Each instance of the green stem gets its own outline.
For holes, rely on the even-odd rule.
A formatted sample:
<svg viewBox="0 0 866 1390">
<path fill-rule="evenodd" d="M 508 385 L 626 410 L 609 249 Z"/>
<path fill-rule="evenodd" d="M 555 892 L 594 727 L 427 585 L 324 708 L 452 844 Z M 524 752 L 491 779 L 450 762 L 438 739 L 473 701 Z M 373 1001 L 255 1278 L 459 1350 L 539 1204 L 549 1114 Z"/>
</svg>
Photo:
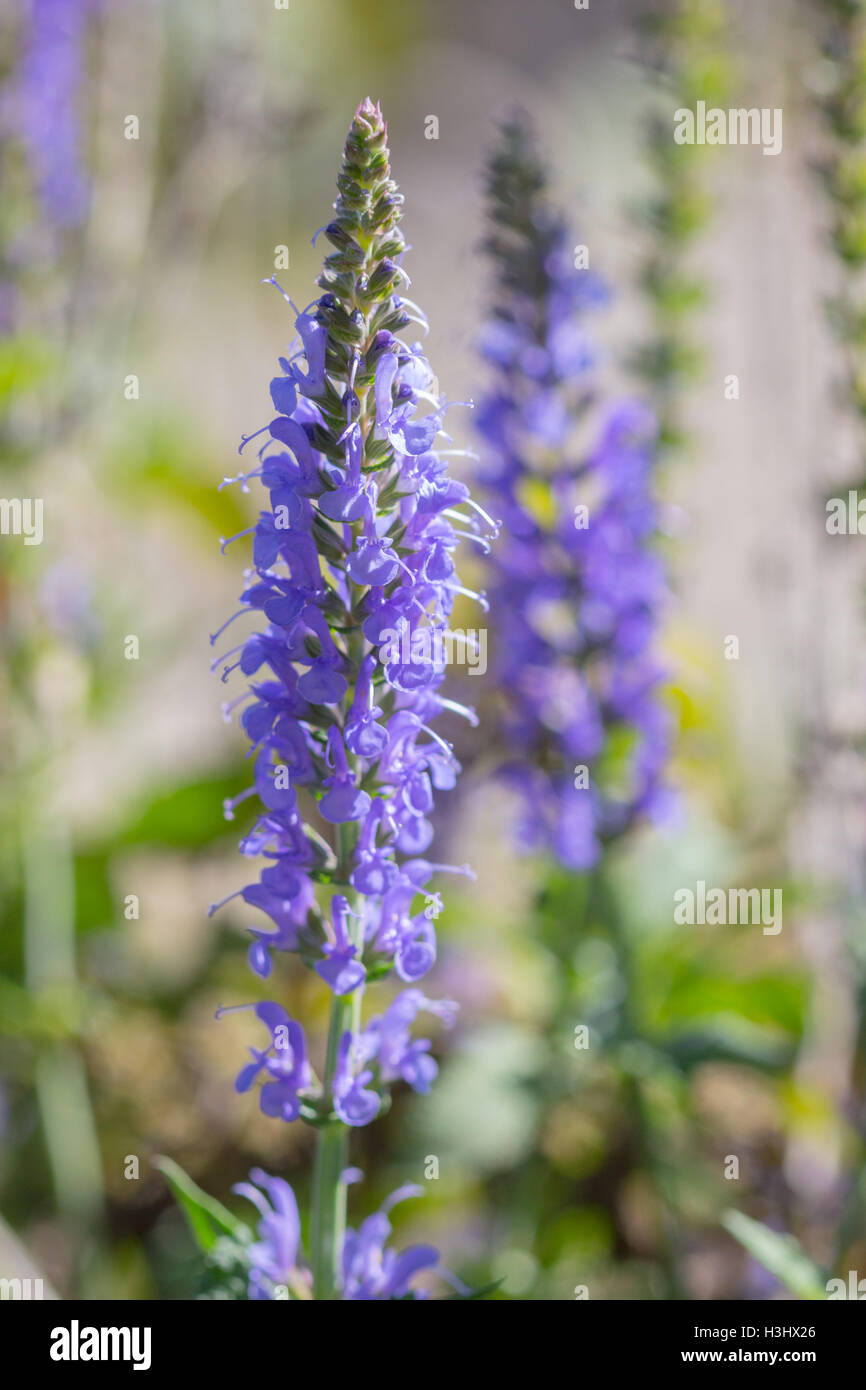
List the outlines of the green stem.
<svg viewBox="0 0 866 1390">
<path fill-rule="evenodd" d="M 346 1185 L 340 1178 L 348 1163 L 348 1128 L 333 1115 L 318 1130 L 313 1176 L 311 1244 L 315 1300 L 333 1300 L 337 1295 L 340 1276 L 340 1266 L 346 1221 Z M 356 1034 L 360 1025 L 361 991 L 357 989 L 348 997 L 333 996 L 323 1082 L 324 1094 L 330 1098 L 336 1067 L 340 1040 L 345 1030 Z M 347 880 L 358 829 L 355 823 L 337 826 L 338 879 Z M 351 921 L 348 928 L 351 937 L 355 931 Z"/>
<path fill-rule="evenodd" d="M 89 1092 L 86 1067 L 78 1046 L 70 1039 L 44 1048 L 36 1064 L 35 1090 L 59 1211 L 76 1219 L 82 1231 L 94 1230 L 104 1215 L 104 1185 L 99 1143 Z M 42 813 L 25 810 L 23 848 L 25 979 L 32 1001 L 49 1000 L 53 991 L 68 1004 L 78 993 L 75 941 L 74 866 L 68 835 L 63 826 L 48 825 Z M 43 783 L 36 783 L 35 793 L 43 805 Z M 51 874 L 45 874 L 45 863 L 51 863 Z"/>
<path fill-rule="evenodd" d="M 662 1145 L 656 1131 L 642 1078 L 630 1072 L 625 1079 L 625 1092 L 628 1110 L 632 1117 L 640 1162 L 653 1187 L 659 1207 L 659 1262 L 665 1285 L 667 1299 L 677 1301 L 684 1297 L 677 1251 L 677 1218 L 666 1179 Z M 607 897 L 607 918 L 611 942 L 617 955 L 625 989 L 622 1017 L 626 1037 L 635 1041 L 642 1040 L 642 1022 L 639 1016 L 637 964 L 629 930 L 622 920 L 618 902 L 601 876 L 598 884 Z"/>
<path fill-rule="evenodd" d="M 330 1118 L 318 1131 L 313 1177 L 311 1242 L 315 1299 L 331 1300 L 335 1297 L 339 1279 L 339 1269 L 346 1222 L 346 1185 L 340 1180 L 348 1159 L 348 1128 L 335 1118 Z M 343 1031 L 351 1022 L 352 1003 L 334 997 L 329 1031 L 325 1083 L 328 1093 L 333 1078 L 338 1044 Z"/>
</svg>

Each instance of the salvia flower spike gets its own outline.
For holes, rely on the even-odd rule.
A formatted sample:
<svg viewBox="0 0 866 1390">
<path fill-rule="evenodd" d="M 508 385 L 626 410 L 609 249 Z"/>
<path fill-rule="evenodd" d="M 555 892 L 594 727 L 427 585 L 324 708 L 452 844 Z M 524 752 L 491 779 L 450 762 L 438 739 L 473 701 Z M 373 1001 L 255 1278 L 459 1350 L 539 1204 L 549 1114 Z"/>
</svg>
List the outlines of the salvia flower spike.
<svg viewBox="0 0 866 1390">
<path fill-rule="evenodd" d="M 259 813 L 241 841 L 241 852 L 261 866 L 255 879 L 235 894 L 271 922 L 251 925 L 250 966 L 263 979 L 271 974 L 274 952 L 295 952 L 332 993 L 331 1023 L 323 1074 L 312 1072 L 302 1026 L 277 1003 L 263 1001 L 254 1010 L 267 1032 L 251 1038 L 251 1058 L 238 1077 L 238 1090 L 259 1087 L 263 1111 L 288 1122 L 300 1117 L 319 1127 L 311 1219 L 314 1296 L 367 1297 L 355 1254 L 344 1253 L 346 1135 L 376 1117 L 396 1080 L 426 1092 L 437 1072 L 428 1041 L 412 1037 L 409 1027 L 422 1009 L 450 1024 L 454 1006 L 429 1001 L 415 986 L 436 960 L 436 933 L 427 904 L 440 901 L 428 886 L 442 867 L 423 857 L 431 843 L 434 793 L 452 787 L 460 769 L 447 739 L 430 725 L 461 711 L 439 691 L 446 673 L 429 655 L 437 644 L 411 638 L 447 628 L 458 583 L 454 558 L 460 540 L 449 513 L 469 502 L 469 536 L 482 536 L 487 524 L 437 448 L 446 409 L 420 345 L 401 336 L 423 316 L 404 299 L 402 199 L 390 174 L 386 127 L 379 107 L 366 100 L 358 109 L 347 137 L 334 217 L 322 231 L 333 249 L 323 262 L 317 300 L 294 313 L 297 336 L 269 387 L 275 416 L 258 434 L 259 464 L 238 477 L 244 486 L 258 476 L 268 499 L 253 529 L 253 560 L 240 610 L 255 621 L 252 631 L 214 664 L 226 674 L 239 668 L 249 685 L 239 718 L 251 745 L 253 787 L 226 808 L 230 817 L 247 795 L 256 798 Z M 360 1001 L 369 983 L 393 972 L 408 988 L 363 1026 Z"/>
<path fill-rule="evenodd" d="M 102 0 L 34 0 L 22 5 L 22 44 L 17 70 L 0 103 L 0 123 L 23 142 L 32 172 L 41 212 L 50 228 L 63 229 L 79 224 L 88 213 L 89 189 L 81 152 L 83 138 L 81 109 L 86 85 L 86 40 L 89 21 L 102 8 Z"/>
<path fill-rule="evenodd" d="M 654 652 L 666 584 L 652 541 L 658 522 L 652 493 L 655 423 L 643 405 L 623 400 L 604 410 L 587 443 L 581 431 L 595 419 L 593 395 L 595 355 L 585 325 L 586 312 L 606 299 L 605 287 L 581 262 L 564 223 L 547 205 L 545 177 L 526 118 L 519 114 L 505 123 L 489 171 L 489 253 L 494 279 L 494 302 L 479 345 L 493 381 L 478 411 L 485 483 L 505 519 L 503 538 L 489 559 L 491 600 L 498 618 L 496 677 L 505 699 L 502 733 L 507 750 L 507 772 L 524 807 L 517 833 L 524 847 L 549 851 L 570 870 L 587 870 L 597 861 L 602 845 L 642 816 L 663 816 L 671 804 L 664 777 L 669 748 L 668 719 L 659 698 L 660 670 Z"/>
</svg>

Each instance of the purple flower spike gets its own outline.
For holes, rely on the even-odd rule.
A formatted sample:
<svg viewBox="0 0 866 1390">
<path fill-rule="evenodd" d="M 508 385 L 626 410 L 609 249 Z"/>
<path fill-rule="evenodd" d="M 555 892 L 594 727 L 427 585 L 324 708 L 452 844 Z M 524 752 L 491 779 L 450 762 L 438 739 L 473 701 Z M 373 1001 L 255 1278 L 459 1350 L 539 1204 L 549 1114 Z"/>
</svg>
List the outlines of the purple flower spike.
<svg viewBox="0 0 866 1390">
<path fill-rule="evenodd" d="M 364 104 L 352 125 L 334 218 L 323 230 L 333 249 L 319 278 L 320 298 L 294 317 L 298 340 L 269 386 L 278 415 L 265 427 L 259 474 L 271 501 L 254 528 L 252 569 L 238 615 L 268 620 L 216 663 L 226 677 L 238 670 L 256 681 L 241 722 L 255 749 L 255 784 L 264 812 L 242 845 L 244 852 L 297 863 L 299 833 L 306 852 L 303 878 L 281 890 L 243 896 L 277 921 L 277 935 L 257 933 L 249 958 L 257 975 L 270 970 L 271 948 L 300 952 L 343 989 L 342 965 L 359 976 L 363 961 L 332 940 L 328 950 L 308 950 L 311 930 L 322 943 L 329 934 L 307 887 L 320 881 L 364 895 L 365 936 L 408 982 L 417 981 L 436 959 L 435 933 L 423 894 L 410 893 L 396 920 L 386 920 L 385 900 L 399 879 L 401 860 L 425 854 L 431 842 L 434 798 L 454 786 L 460 768 L 446 740 L 432 727 L 440 715 L 474 717 L 438 693 L 446 674 L 434 637 L 447 626 L 460 583 L 454 560 L 463 538 L 483 545 L 493 526 L 435 449 L 445 407 L 435 394 L 435 376 L 418 345 L 404 342 L 400 331 L 421 314 L 397 293 L 402 281 L 401 201 L 388 169 L 385 127 L 378 108 Z M 336 828 L 332 853 L 347 881 L 336 883 L 326 855 L 309 853 L 317 837 L 304 821 L 313 798 L 324 822 Z"/>
<path fill-rule="evenodd" d="M 500 622 L 493 672 L 505 698 L 501 735 L 511 754 L 504 771 L 522 807 L 515 831 L 523 848 L 551 853 L 570 870 L 583 873 L 596 863 L 604 843 L 644 816 L 659 817 L 670 801 L 663 782 L 671 734 L 658 696 L 661 673 L 654 652 L 665 585 L 660 563 L 652 548 L 657 514 L 652 492 L 656 428 L 645 407 L 626 401 L 603 412 L 588 454 L 576 428 L 586 414 L 593 360 L 583 322 L 584 311 L 604 302 L 604 290 L 590 271 L 574 268 L 566 226 L 544 202 L 545 177 L 523 117 L 503 126 L 501 147 L 490 165 L 491 250 L 496 276 L 493 314 L 481 337 L 480 349 L 492 372 L 492 385 L 478 411 L 486 484 L 504 518 L 504 537 L 489 558 L 491 598 Z"/>
<path fill-rule="evenodd" d="M 72 227 L 85 219 L 89 203 L 88 181 L 81 157 L 83 140 L 81 107 L 86 86 L 85 46 L 89 19 L 100 7 L 103 0 L 29 0 L 17 72 L 0 110 L 0 123 L 20 138 L 27 155 L 39 201 L 48 223 L 59 229 Z"/>
<path fill-rule="evenodd" d="M 271 379 L 264 423 L 241 440 L 241 452 L 257 441 L 258 462 L 230 482 L 260 481 L 265 499 L 255 523 L 230 541 L 251 537 L 252 560 L 236 612 L 213 635 L 214 643 L 231 622 L 234 643 L 213 662 L 223 681 L 246 682 L 225 708 L 238 708 L 253 767 L 252 785 L 225 804 L 226 817 L 256 806 L 239 846 L 259 866 L 257 879 L 227 897 L 265 916 L 250 926 L 249 965 L 257 978 L 280 979 L 273 953 L 292 952 L 332 991 L 331 1017 L 322 1078 L 313 1077 L 303 1030 L 278 1003 L 260 1002 L 255 1012 L 271 1036 L 237 1076 L 240 1092 L 259 1086 L 263 1113 L 290 1122 L 299 1116 L 317 1127 L 318 1135 L 313 1296 L 364 1299 L 413 1297 L 412 1278 L 439 1259 L 429 1246 L 395 1254 L 386 1247 L 388 1205 L 346 1238 L 343 1292 L 334 1259 L 338 1243 L 323 1235 L 341 1177 L 345 1131 L 372 1123 L 397 1082 L 426 1093 L 438 1072 L 430 1040 L 411 1036 L 411 1025 L 422 1008 L 451 1023 L 454 1010 L 410 987 L 365 1025 L 360 1012 L 370 985 L 391 973 L 413 987 L 437 961 L 436 922 L 444 903 L 433 878 L 456 870 L 427 858 L 439 796 L 455 786 L 460 767 L 441 722 L 477 717 L 443 693 L 448 675 L 442 647 L 456 599 L 487 601 L 462 585 L 458 571 L 461 543 L 487 550 L 496 528 L 437 450 L 446 410 L 421 347 L 402 336 L 412 323 L 427 327 L 422 311 L 404 297 L 402 199 L 390 175 L 386 128 L 380 110 L 369 101 L 359 106 L 347 139 L 334 216 L 321 231 L 331 246 L 318 279 L 319 297 L 300 311 L 272 276 L 269 281 L 290 303 L 297 337 Z M 309 1296 L 291 1191 L 257 1170 L 242 1191 L 263 1215 L 250 1273 L 250 1298 Z"/>
</svg>

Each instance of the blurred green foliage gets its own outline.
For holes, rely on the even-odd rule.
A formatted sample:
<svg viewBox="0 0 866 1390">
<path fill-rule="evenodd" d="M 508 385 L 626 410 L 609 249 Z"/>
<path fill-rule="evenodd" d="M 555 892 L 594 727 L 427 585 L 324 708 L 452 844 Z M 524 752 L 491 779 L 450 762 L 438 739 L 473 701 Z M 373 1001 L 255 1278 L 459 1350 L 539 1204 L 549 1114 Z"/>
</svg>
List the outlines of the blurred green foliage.
<svg viewBox="0 0 866 1390">
<path fill-rule="evenodd" d="M 697 316 L 708 305 L 708 286 L 690 265 L 691 252 L 711 217 L 712 200 L 706 186 L 705 149 L 698 145 L 677 144 L 671 139 L 669 105 L 693 109 L 699 99 L 711 107 L 725 101 L 731 79 L 728 32 L 730 16 L 720 0 L 665 0 L 660 6 L 640 11 L 638 22 L 645 43 L 644 56 L 658 74 L 660 91 L 667 99 L 664 110 L 650 113 L 646 149 L 653 190 L 638 211 L 647 231 L 647 249 L 638 280 L 650 308 L 651 333 L 632 356 L 632 367 L 645 383 L 658 418 L 661 450 L 681 449 L 685 441 L 679 413 L 688 388 L 700 379 L 705 359 L 696 327 Z"/>
</svg>

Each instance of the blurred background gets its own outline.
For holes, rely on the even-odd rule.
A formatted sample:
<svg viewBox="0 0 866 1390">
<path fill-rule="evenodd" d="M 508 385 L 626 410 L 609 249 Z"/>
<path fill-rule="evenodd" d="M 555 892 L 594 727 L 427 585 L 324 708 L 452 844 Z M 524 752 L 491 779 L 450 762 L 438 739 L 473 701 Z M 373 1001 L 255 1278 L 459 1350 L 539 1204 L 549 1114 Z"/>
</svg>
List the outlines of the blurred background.
<svg viewBox="0 0 866 1390">
<path fill-rule="evenodd" d="M 866 254 L 866 47 L 857 3 L 598 0 L 473 0 L 291 0 L 286 10 L 268 0 L 5 0 L 0 43 L 0 425 L 4 496 L 44 498 L 43 544 L 0 536 L 0 747 L 0 1274 L 41 1273 L 60 1298 L 187 1299 L 202 1287 L 198 1255 L 152 1158 L 167 1153 L 222 1201 L 255 1162 L 307 1192 L 312 1132 L 268 1121 L 232 1087 L 249 1029 L 214 1009 L 252 997 L 242 913 L 207 919 L 207 906 L 243 883 L 236 825 L 223 820 L 222 801 L 245 785 L 243 736 L 224 720 L 208 639 L 235 607 L 245 542 L 220 555 L 219 540 L 250 524 L 256 498 L 217 485 L 237 468 L 236 442 L 268 419 L 268 379 L 294 333 L 289 306 L 261 280 L 274 272 L 300 308 L 313 299 L 320 255 L 310 238 L 329 218 L 342 142 L 358 101 L 379 98 L 390 125 L 393 171 L 405 195 L 411 293 L 431 319 L 427 352 L 450 399 L 476 398 L 485 382 L 473 347 L 485 302 L 483 167 L 499 118 L 518 103 L 535 119 L 558 201 L 614 295 L 611 311 L 593 320 L 604 350 L 603 390 L 648 396 L 664 423 L 659 472 L 671 589 L 664 635 L 681 811 L 668 832 L 635 831 L 581 879 L 516 856 L 484 726 L 461 749 L 466 775 L 440 807 L 436 857 L 473 863 L 478 881 L 448 887 L 435 989 L 461 1001 L 461 1024 L 439 1045 L 442 1074 L 429 1099 L 400 1093 L 386 1119 L 357 1135 L 352 1153 L 367 1179 L 350 1197 L 356 1218 L 401 1182 L 422 1181 L 427 1196 L 396 1214 L 400 1238 L 432 1240 L 461 1277 L 513 1299 L 657 1299 L 794 1298 L 775 1235 L 794 1238 L 814 1281 L 866 1267 L 866 939 L 864 921 L 866 666 L 863 537 L 827 535 L 825 501 L 866 479 L 860 267 Z M 673 893 L 697 882 L 783 888 L 783 931 L 675 927 Z M 784 110 L 784 148 L 673 146 L 673 110 L 696 102 Z M 323 991 L 295 961 L 276 978 L 289 1012 L 325 1028 Z M 453 412 L 456 441 L 473 444 L 469 412 Z M 587 1054 L 574 1050 L 579 1023 L 599 1041 Z M 439 1179 L 424 1183 L 427 1156 L 439 1157 Z"/>
</svg>

